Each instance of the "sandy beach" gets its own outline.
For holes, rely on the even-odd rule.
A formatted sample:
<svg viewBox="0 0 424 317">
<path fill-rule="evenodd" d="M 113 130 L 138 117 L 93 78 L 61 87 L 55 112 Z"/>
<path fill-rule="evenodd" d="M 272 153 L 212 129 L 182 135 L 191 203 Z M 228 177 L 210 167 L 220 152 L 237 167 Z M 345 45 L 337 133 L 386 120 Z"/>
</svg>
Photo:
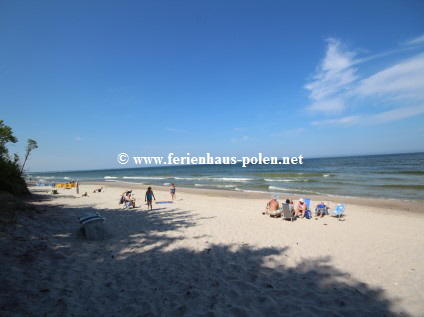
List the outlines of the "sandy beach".
<svg viewBox="0 0 424 317">
<path fill-rule="evenodd" d="M 59 195 L 49 195 L 48 188 L 32 187 L 34 210 L 18 213 L 15 224 L 1 224 L 1 284 L 0 315 L 5 316 L 368 316 L 424 316 L 424 214 L 424 203 L 411 202 L 333 197 L 329 204 L 347 203 L 347 210 L 342 222 L 328 215 L 322 219 L 287 221 L 262 215 L 269 195 L 226 191 L 177 188 L 177 200 L 171 204 L 154 204 L 154 211 L 148 211 L 144 201 L 145 186 L 106 182 L 101 184 L 82 184 L 79 196 L 74 189 L 59 189 Z M 102 241 L 86 241 L 76 216 L 86 211 L 98 211 L 105 219 L 106 240 Z M 120 195 L 125 189 L 133 189 L 138 208 L 125 210 L 118 203 Z M 171 200 L 166 187 L 154 186 L 157 201 Z M 322 198 L 311 196 L 313 207 Z M 105 186 L 104 192 L 92 193 L 99 186 Z M 86 191 L 90 197 L 80 197 Z"/>
</svg>

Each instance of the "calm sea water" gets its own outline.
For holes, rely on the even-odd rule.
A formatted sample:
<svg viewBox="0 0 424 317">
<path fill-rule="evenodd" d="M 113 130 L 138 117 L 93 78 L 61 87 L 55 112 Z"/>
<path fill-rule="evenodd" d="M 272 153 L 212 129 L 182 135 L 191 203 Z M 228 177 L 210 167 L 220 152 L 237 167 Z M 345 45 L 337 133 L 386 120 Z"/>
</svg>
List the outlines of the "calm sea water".
<svg viewBox="0 0 424 317">
<path fill-rule="evenodd" d="M 239 191 L 254 191 L 305 196 L 313 194 L 358 197 L 368 197 L 391 198 L 413 200 L 424 200 L 424 153 L 342 157 L 332 158 L 306 158 L 303 165 L 252 165 L 242 168 L 240 164 L 234 165 L 208 165 L 174 166 L 84 171 L 37 173 L 30 174 L 40 180 L 60 182 L 64 182 L 72 180 L 87 181 L 107 181 L 129 183 L 137 183 L 155 185 L 168 185 L 175 182 L 176 187 L 185 187 L 219 189 Z"/>
</svg>

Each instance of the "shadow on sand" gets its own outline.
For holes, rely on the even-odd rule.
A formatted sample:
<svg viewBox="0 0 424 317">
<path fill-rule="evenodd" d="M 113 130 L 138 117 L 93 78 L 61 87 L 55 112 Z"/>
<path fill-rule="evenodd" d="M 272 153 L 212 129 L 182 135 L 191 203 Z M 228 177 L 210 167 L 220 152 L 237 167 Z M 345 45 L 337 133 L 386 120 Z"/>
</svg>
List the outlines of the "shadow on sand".
<svg viewBox="0 0 424 317">
<path fill-rule="evenodd" d="M 40 206 L 42 213 L 31 217 L 23 216 L 16 228 L 2 228 L 1 276 L 0 293 L 0 315 L 9 316 L 226 316 L 391 316 L 408 315 L 394 310 L 395 301 L 387 299 L 383 291 L 369 286 L 331 265 L 331 257 L 304 260 L 295 267 L 289 267 L 283 260 L 290 246 L 255 249 L 247 245 L 214 245 L 203 242 L 194 249 L 170 246 L 188 238 L 177 233 L 196 225 L 201 216 L 190 211 L 177 208 L 159 208 L 151 212 L 141 212 L 106 209 L 99 210 L 88 206 L 73 208 L 67 206 L 51 207 L 47 204 Z M 108 239 L 101 242 L 87 242 L 79 232 L 76 216 L 80 211 L 99 211 L 107 218 Z M 189 239 L 200 240 L 205 236 L 195 236 Z"/>
</svg>

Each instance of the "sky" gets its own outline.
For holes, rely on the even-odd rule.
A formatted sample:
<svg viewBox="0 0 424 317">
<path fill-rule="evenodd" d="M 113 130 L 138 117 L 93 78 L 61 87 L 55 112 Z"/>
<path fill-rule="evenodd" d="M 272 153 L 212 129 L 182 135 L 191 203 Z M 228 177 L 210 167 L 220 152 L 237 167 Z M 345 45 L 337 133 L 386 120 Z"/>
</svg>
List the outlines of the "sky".
<svg viewBox="0 0 424 317">
<path fill-rule="evenodd" d="M 424 1 L 258 1 L 241 0 L 187 1 L 16 1 L 0 2 L 0 120 L 12 127 L 19 143 L 9 146 L 10 152 L 23 154 L 27 138 L 35 139 L 39 146 L 29 158 L 26 169 L 32 171 L 79 170 L 130 167 L 118 164 L 117 155 L 124 152 L 132 156 L 166 156 L 171 152 L 179 155 L 252 156 L 260 152 L 270 156 L 293 156 L 316 157 L 415 152 L 424 151 Z"/>
</svg>

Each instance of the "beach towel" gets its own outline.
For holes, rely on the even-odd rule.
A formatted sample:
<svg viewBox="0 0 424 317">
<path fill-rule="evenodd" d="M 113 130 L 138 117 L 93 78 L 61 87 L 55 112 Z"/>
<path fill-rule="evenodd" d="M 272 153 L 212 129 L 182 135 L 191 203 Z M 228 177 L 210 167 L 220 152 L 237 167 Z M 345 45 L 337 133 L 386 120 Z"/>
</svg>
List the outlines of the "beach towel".
<svg viewBox="0 0 424 317">
<path fill-rule="evenodd" d="M 160 201 L 156 202 L 156 204 L 170 204 L 174 202 L 171 201 Z"/>
</svg>

